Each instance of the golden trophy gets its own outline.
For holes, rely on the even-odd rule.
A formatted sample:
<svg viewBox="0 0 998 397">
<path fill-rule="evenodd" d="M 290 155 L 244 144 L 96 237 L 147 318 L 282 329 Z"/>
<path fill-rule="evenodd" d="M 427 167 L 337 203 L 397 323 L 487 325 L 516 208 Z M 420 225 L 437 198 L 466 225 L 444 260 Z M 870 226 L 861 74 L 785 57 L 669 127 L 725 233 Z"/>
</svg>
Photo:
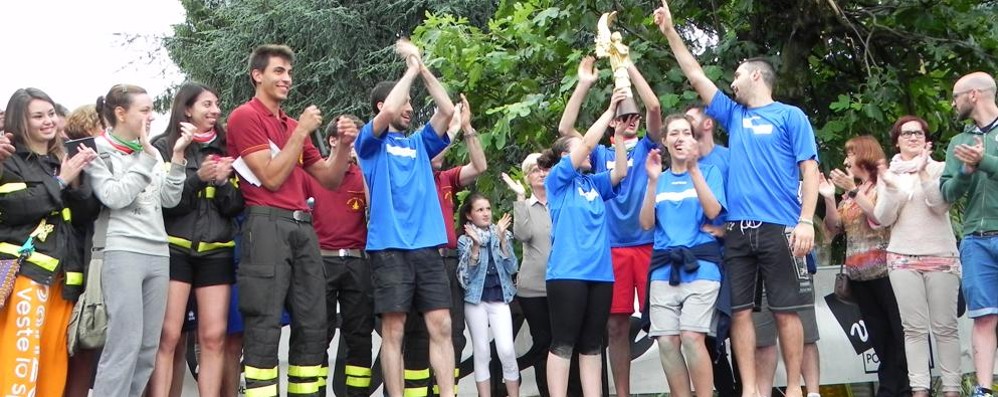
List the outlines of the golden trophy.
<svg viewBox="0 0 998 397">
<path fill-rule="evenodd" d="M 620 117 L 635 114 L 640 114 L 637 104 L 633 97 L 630 80 L 627 69 L 631 64 L 629 57 L 629 48 L 623 43 L 620 32 L 611 32 L 610 25 L 615 21 L 616 11 L 602 14 L 598 22 L 595 42 L 597 58 L 609 58 L 614 79 L 614 89 L 626 89 L 627 97 L 617 106 L 616 117 Z"/>
</svg>

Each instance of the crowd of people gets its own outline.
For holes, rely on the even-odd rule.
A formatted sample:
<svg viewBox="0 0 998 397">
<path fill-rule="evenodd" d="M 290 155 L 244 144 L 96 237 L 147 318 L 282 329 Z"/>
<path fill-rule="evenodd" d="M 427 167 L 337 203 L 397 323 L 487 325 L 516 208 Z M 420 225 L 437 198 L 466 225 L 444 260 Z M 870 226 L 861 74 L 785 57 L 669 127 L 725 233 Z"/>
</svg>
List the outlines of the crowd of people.
<svg viewBox="0 0 998 397">
<path fill-rule="evenodd" d="M 998 311 L 998 197 L 991 194 L 998 161 L 998 111 L 994 77 L 979 71 L 962 76 L 953 86 L 952 107 L 969 126 L 951 140 L 944 162 L 933 160 L 930 126 L 918 116 L 903 116 L 892 126 L 888 151 L 870 134 L 848 140 L 843 165 L 823 176 L 812 126 L 802 109 L 773 100 L 776 72 L 765 58 L 746 59 L 734 72 L 730 97 L 708 78 L 677 32 L 665 2 L 653 18 L 702 104 L 664 117 L 658 98 L 635 64 L 626 69 L 646 114 L 622 112 L 619 105 L 634 94 L 615 88 L 605 110 L 583 133 L 576 129 L 580 108 L 600 76 L 590 56 L 582 60 L 553 145 L 522 160 L 522 183 L 502 172 L 503 182 L 516 196 L 512 214 L 494 215 L 490 198 L 472 191 L 455 210 L 456 193 L 473 184 L 488 166 L 467 97 L 456 103 L 423 61 L 419 49 L 403 38 L 395 47 L 406 68 L 400 79 L 380 83 L 371 89 L 371 121 L 340 114 L 324 127 L 325 159 L 309 137 L 324 124 L 321 110 L 311 105 L 296 119 L 281 110 L 292 86 L 294 51 L 283 45 L 263 44 L 250 53 L 247 71 L 256 95 L 224 116 L 217 92 L 204 84 L 186 83 L 176 92 L 165 132 L 152 134 L 153 100 L 142 87 L 117 83 L 94 103 L 69 112 L 38 88 L 18 89 L 0 117 L 0 253 L 8 295 L 0 297 L 0 393 L 18 396 L 177 396 L 182 389 L 185 340 L 195 334 L 199 343 L 197 390 L 204 396 L 236 396 L 243 376 L 246 396 L 325 396 L 335 376 L 345 379 L 339 395 L 368 396 L 372 394 L 372 332 L 380 324 L 380 363 L 386 396 L 455 396 L 465 328 L 470 332 L 477 395 L 492 395 L 491 344 L 494 340 L 507 396 L 520 395 L 520 366 L 534 366 L 540 396 L 602 395 L 602 352 L 607 349 L 616 396 L 630 395 L 631 316 L 640 310 L 649 336 L 656 339 L 665 379 L 673 396 L 769 396 L 780 350 L 791 396 L 818 396 L 819 375 L 814 285 L 816 236 L 846 235 L 844 273 L 880 361 L 878 397 L 930 396 L 929 336 L 934 336 L 945 397 L 960 396 L 959 306 L 973 319 L 974 397 L 991 397 Z M 70 346 L 70 322 L 85 291 L 100 287 L 99 303 L 107 315 L 105 341 L 100 349 Z M 420 79 L 436 107 L 428 122 L 413 132 L 410 90 Z M 530 327 L 534 347 L 517 362 L 511 309 L 516 304 Z M 343 374 L 331 374 L 327 350 L 338 328 L 346 349 Z M 278 348 L 284 325 L 291 325 L 286 388 L 281 389 Z M 442 166 L 447 149 L 461 139 L 470 162 L 450 168 Z M 951 233 L 950 206 L 965 198 L 961 242 Z M 728 133 L 728 148 L 713 141 L 719 127 Z M 824 202 L 825 215 L 816 222 L 819 196 Z M 733 359 L 726 357 L 729 334 Z"/>
</svg>

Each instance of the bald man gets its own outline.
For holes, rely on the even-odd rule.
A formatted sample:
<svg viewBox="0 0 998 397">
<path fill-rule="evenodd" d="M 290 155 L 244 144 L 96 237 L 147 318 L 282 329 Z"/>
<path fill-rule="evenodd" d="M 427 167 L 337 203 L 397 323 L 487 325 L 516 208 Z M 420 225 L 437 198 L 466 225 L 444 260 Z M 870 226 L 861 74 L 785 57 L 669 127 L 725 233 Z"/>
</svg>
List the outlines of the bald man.
<svg viewBox="0 0 998 397">
<path fill-rule="evenodd" d="M 954 203 L 965 195 L 968 199 L 965 209 L 963 229 L 964 235 L 960 248 L 963 271 L 962 285 L 967 304 L 967 313 L 974 321 L 971 340 L 977 385 L 972 393 L 973 397 L 992 396 L 993 372 L 996 347 L 996 326 L 998 322 L 998 263 L 998 172 L 998 107 L 996 103 L 996 84 L 993 77 L 983 72 L 974 72 L 961 77 L 954 86 L 952 104 L 959 120 L 971 120 L 964 131 L 952 139 L 947 150 L 946 165 L 940 180 L 942 195 L 947 202 Z"/>
</svg>

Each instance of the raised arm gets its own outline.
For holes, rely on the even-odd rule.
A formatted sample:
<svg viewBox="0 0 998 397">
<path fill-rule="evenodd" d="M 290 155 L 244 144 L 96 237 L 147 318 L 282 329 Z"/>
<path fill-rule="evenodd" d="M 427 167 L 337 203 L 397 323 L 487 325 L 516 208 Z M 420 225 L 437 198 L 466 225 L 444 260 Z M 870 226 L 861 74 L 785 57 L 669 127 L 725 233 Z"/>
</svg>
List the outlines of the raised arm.
<svg viewBox="0 0 998 397">
<path fill-rule="evenodd" d="M 299 118 L 299 123 L 283 147 L 277 155 L 272 157 L 267 142 L 261 142 L 263 149 L 241 155 L 254 175 L 258 177 L 264 187 L 271 191 L 277 191 L 287 179 L 297 164 L 302 153 L 305 143 L 312 131 L 318 128 L 322 121 L 320 112 L 316 106 L 312 105 L 307 108 Z M 262 130 L 262 125 L 250 125 L 256 121 L 245 118 L 240 118 L 235 120 L 230 120 L 230 131 L 240 133 L 246 133 L 254 136 L 267 137 L 266 133 L 261 131 L 252 132 L 248 130 Z"/>
<path fill-rule="evenodd" d="M 707 77 L 702 68 L 687 48 L 682 38 L 675 29 L 674 24 L 670 10 L 666 0 L 662 0 L 662 7 L 658 8 L 654 13 L 655 22 L 668 41 L 671 49 L 679 65 L 690 82 L 691 85 L 705 103 L 709 105 L 718 90 L 717 86 Z"/>
<path fill-rule="evenodd" d="M 337 135 L 338 143 L 334 152 L 326 160 L 315 162 L 305 170 L 314 177 L 321 184 L 327 189 L 334 190 L 339 187 L 348 168 L 352 157 L 351 151 L 352 145 L 358 134 L 358 130 L 356 124 L 351 120 L 344 116 L 340 116 L 337 120 Z"/>
<path fill-rule="evenodd" d="M 578 169 L 587 159 L 594 148 L 598 145 L 615 113 L 618 104 L 625 98 L 626 94 L 621 91 L 615 91 L 611 100 L 609 107 L 590 128 L 583 137 L 582 141 L 583 145 L 577 145 L 570 153 L 570 158 L 574 169 Z M 626 174 L 626 152 L 624 166 Z"/>
<path fill-rule="evenodd" d="M 406 39 L 400 39 L 397 45 L 397 51 L 405 57 L 407 64 L 413 63 L 418 64 L 418 71 L 428 92 L 436 105 L 436 109 L 429 122 L 440 137 L 446 133 L 448 125 L 454 113 L 454 105 L 447 93 L 446 89 L 442 85 L 433 73 L 423 64 L 419 49 Z"/>
<path fill-rule="evenodd" d="M 596 59 L 591 56 L 586 56 L 581 60 L 578 70 L 578 82 L 575 89 L 572 94 L 560 119 L 558 129 L 560 136 L 582 136 L 575 128 L 575 123 L 582 104 L 589 90 L 598 78 L 598 70 L 594 65 Z"/>
<path fill-rule="evenodd" d="M 477 131 L 471 126 L 471 108 L 464 94 L 460 94 L 462 100 L 460 105 L 461 127 L 468 152 L 470 162 L 461 168 L 459 178 L 461 186 L 469 186 L 476 178 L 487 170 L 487 159 L 483 148 L 477 135 Z"/>
<path fill-rule="evenodd" d="M 651 230 L 655 224 L 655 199 L 657 192 L 657 182 L 662 170 L 661 155 L 658 149 L 652 149 L 647 158 L 645 166 L 648 176 L 648 181 L 639 217 L 640 226 L 645 230 Z"/>
<path fill-rule="evenodd" d="M 399 79 L 384 101 L 382 107 L 372 121 L 373 133 L 374 137 L 380 139 L 387 130 L 391 121 L 402 113 L 405 106 L 409 100 L 409 91 L 414 80 L 421 72 L 422 65 L 419 56 L 419 50 L 412 43 L 405 39 L 400 39 L 396 44 L 396 52 L 406 61 L 407 69 L 403 76 Z M 444 128 L 437 131 L 446 131 Z"/>
<path fill-rule="evenodd" d="M 633 63 L 627 69 L 630 79 L 646 109 L 646 127 L 649 137 L 655 142 L 659 142 L 662 134 L 662 117 L 660 101 L 651 88 L 643 76 Z"/>
<path fill-rule="evenodd" d="M 614 186 L 618 185 L 626 176 L 628 172 L 628 160 L 626 150 L 624 132 L 629 124 L 635 123 L 638 117 L 635 115 L 631 115 L 617 123 L 614 130 L 614 141 L 615 157 L 614 168 L 611 175 L 611 184 Z"/>
</svg>

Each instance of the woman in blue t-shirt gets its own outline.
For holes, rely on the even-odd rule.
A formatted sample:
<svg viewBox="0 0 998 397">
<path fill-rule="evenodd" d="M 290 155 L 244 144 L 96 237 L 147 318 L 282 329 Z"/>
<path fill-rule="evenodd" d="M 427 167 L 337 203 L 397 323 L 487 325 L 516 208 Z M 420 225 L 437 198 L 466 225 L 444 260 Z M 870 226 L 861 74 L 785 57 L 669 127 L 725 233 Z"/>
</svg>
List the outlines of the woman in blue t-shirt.
<svg viewBox="0 0 998 397">
<path fill-rule="evenodd" d="M 508 212 L 496 224 L 492 224 L 492 213 L 490 201 L 480 193 L 473 193 L 466 198 L 459 212 L 460 221 L 466 233 L 458 238 L 459 263 L 458 268 L 458 278 L 465 291 L 464 302 L 465 317 L 471 336 L 473 349 L 475 381 L 480 396 L 489 397 L 491 390 L 489 363 L 491 359 L 489 328 L 495 339 L 497 352 L 501 361 L 508 397 L 519 397 L 519 369 L 514 345 L 513 326 L 509 305 L 516 293 L 516 289 L 512 276 L 518 269 L 517 259 L 511 246 L 513 234 L 508 231 L 512 220 Z"/>
<path fill-rule="evenodd" d="M 645 230 L 655 228 L 654 248 L 650 269 L 648 302 L 651 324 L 648 336 L 657 338 L 661 362 L 672 394 L 679 396 L 690 396 L 690 380 L 700 396 L 712 396 L 713 382 L 711 362 L 704 340 L 710 329 L 721 282 L 720 247 L 714 236 L 702 230 L 701 225 L 708 224 L 719 216 L 725 205 L 724 185 L 720 171 L 712 165 L 698 163 L 699 153 L 697 141 L 694 136 L 691 120 L 686 115 L 676 114 L 668 117 L 663 122 L 666 131 L 662 143 L 667 149 L 670 165 L 666 172 L 662 171 L 662 156 L 657 148 L 650 153 L 645 165 L 649 179 L 640 216 L 640 223 Z"/>
<path fill-rule="evenodd" d="M 615 114 L 618 103 L 627 96 L 623 91 L 615 91 L 607 109 L 582 138 L 574 136 L 560 138 L 538 160 L 539 167 L 551 169 L 545 183 L 552 222 L 552 246 L 547 268 L 546 283 L 551 321 L 552 341 L 547 366 L 550 397 L 566 396 L 570 359 L 575 349 L 579 352 L 580 368 L 584 397 L 600 396 L 602 386 L 600 353 L 604 347 L 602 339 L 609 315 L 614 277 L 611 263 L 605 201 L 617 196 L 619 183 L 627 173 L 627 158 L 622 135 L 624 128 L 635 120 L 636 115 L 627 115 L 615 132 L 616 161 L 614 170 L 595 174 L 582 173 L 591 170 L 590 153 L 598 144 Z"/>
</svg>

